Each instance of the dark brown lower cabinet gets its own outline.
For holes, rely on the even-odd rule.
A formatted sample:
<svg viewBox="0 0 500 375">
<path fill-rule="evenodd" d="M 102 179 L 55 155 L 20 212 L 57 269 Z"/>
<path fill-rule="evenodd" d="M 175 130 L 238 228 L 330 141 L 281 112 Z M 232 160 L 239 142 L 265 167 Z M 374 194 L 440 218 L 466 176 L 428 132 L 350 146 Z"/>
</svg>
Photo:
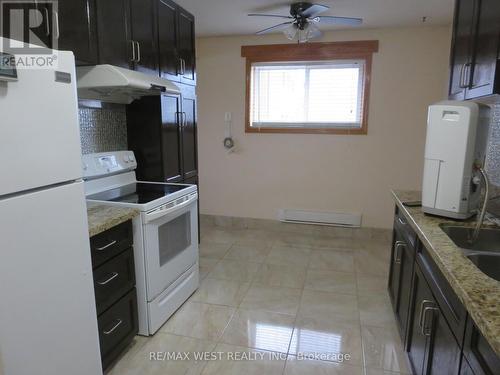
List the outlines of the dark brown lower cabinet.
<svg viewBox="0 0 500 375">
<path fill-rule="evenodd" d="M 394 223 L 393 238 L 391 257 L 391 263 L 389 277 L 388 289 L 399 330 L 402 339 L 405 344 L 407 340 L 408 317 L 415 253 L 415 234 L 397 211 L 396 214 L 396 219 Z"/>
<path fill-rule="evenodd" d="M 474 323 L 454 291 L 435 262 L 430 252 L 416 237 L 416 233 L 409 225 L 409 220 L 403 214 L 403 210 L 396 208 L 393 236 L 391 266 L 388 289 L 396 319 L 399 326 L 403 344 L 407 353 L 412 375 L 500 375 L 500 358 L 493 350 Z"/>
<path fill-rule="evenodd" d="M 412 277 L 413 273 L 414 257 L 415 250 L 406 240 L 398 229 L 394 229 L 394 237 L 391 258 L 391 264 L 389 280 L 389 293 L 402 339 L 406 343 L 406 338 L 408 314 Z"/>
<path fill-rule="evenodd" d="M 138 331 L 138 320 L 137 301 L 135 285 L 135 271 L 133 250 L 132 223 L 130 220 L 94 236 L 90 239 L 93 268 L 94 287 L 95 293 L 102 367 L 106 369 L 130 343 Z"/>
<path fill-rule="evenodd" d="M 462 356 L 462 361 L 460 371 L 460 375 L 475 375 L 475 374 L 470 365 L 464 356 Z"/>
<path fill-rule="evenodd" d="M 413 295 L 410 312 L 411 325 L 408 340 L 408 354 L 413 373 L 416 375 L 426 375 L 430 374 L 441 375 L 457 375 L 459 372 L 461 349 L 452 332 L 418 264 L 416 264 L 413 282 Z"/>
<path fill-rule="evenodd" d="M 494 351 L 483 336 L 471 318 L 468 317 L 464 345 L 464 360 L 466 357 L 467 364 L 470 368 L 466 374 L 483 375 L 496 375 L 500 374 L 500 358 Z"/>
<path fill-rule="evenodd" d="M 98 323 L 101 357 L 103 369 L 107 369 L 109 366 L 130 343 L 138 332 L 137 307 L 136 289 L 134 288 L 98 317 Z"/>
</svg>

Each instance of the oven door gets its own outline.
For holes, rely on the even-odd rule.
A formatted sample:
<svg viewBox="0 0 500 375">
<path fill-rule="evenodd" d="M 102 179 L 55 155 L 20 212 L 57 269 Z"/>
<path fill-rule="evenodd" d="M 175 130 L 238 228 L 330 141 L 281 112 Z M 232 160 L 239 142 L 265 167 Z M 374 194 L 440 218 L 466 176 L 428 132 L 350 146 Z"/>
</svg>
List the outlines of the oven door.
<svg viewBox="0 0 500 375">
<path fill-rule="evenodd" d="M 193 193 L 178 199 L 174 202 L 144 214 L 143 220 L 145 239 L 145 255 L 147 290 L 148 301 L 152 301 L 182 274 L 198 261 L 198 234 L 197 211 L 197 193 Z"/>
</svg>

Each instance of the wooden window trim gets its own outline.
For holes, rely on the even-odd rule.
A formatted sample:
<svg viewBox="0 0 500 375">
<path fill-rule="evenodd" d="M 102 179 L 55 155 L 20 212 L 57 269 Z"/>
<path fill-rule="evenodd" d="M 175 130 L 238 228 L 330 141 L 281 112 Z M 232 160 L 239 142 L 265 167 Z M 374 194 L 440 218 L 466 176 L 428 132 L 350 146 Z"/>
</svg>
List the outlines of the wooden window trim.
<svg viewBox="0 0 500 375">
<path fill-rule="evenodd" d="M 370 91 L 372 67 L 372 54 L 378 52 L 378 40 L 369 40 L 367 41 L 335 42 L 319 43 L 287 44 L 241 46 L 241 56 L 246 58 L 245 133 L 286 133 L 309 134 L 338 134 L 361 135 L 367 134 Z M 252 63 L 280 61 L 307 61 L 330 60 L 357 60 L 365 60 L 365 65 L 362 120 L 360 128 L 268 128 L 252 128 L 250 122 L 251 73 Z"/>
</svg>

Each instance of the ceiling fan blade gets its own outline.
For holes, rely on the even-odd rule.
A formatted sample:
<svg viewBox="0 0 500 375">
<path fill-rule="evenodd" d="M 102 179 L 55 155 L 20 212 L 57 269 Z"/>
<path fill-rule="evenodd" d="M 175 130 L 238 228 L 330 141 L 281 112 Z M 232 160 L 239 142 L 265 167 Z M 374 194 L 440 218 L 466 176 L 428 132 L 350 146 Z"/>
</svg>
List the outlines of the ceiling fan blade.
<svg viewBox="0 0 500 375">
<path fill-rule="evenodd" d="M 363 20 L 364 19 L 358 18 L 343 17 L 329 16 L 318 16 L 312 19 L 314 22 L 318 22 L 322 24 L 333 25 L 358 25 L 362 24 Z"/>
<path fill-rule="evenodd" d="M 289 16 L 279 15 L 269 14 L 265 14 L 251 13 L 247 15 L 251 17 L 272 17 L 288 19 L 292 19 L 294 17 Z"/>
<path fill-rule="evenodd" d="M 289 21 L 291 22 L 287 22 L 276 25 L 256 32 L 257 35 L 260 35 L 270 33 L 276 31 L 281 31 L 293 24 L 293 21 Z"/>
<path fill-rule="evenodd" d="M 302 16 L 308 18 L 313 18 L 320 14 L 330 9 L 328 6 L 317 4 L 312 4 L 311 6 L 299 13 Z"/>
</svg>

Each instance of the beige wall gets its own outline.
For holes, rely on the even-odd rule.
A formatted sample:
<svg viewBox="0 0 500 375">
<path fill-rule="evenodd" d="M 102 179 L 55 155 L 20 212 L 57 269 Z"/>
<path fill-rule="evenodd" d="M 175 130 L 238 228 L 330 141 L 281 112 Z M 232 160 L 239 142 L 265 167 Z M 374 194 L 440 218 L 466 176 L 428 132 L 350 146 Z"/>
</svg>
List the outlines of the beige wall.
<svg viewBox="0 0 500 375">
<path fill-rule="evenodd" d="M 289 208 L 328 211 L 359 212 L 363 214 L 363 227 L 388 227 L 392 225 L 393 205 L 390 193 L 391 188 L 420 189 L 422 175 L 427 105 L 445 98 L 450 38 L 450 27 L 424 27 L 418 28 L 382 29 L 330 32 L 322 41 L 378 39 L 380 43 L 379 52 L 374 55 L 369 114 L 368 135 L 347 136 L 341 135 L 244 134 L 244 110 L 245 70 L 244 59 L 240 57 L 240 46 L 252 44 L 284 43 L 283 35 L 206 38 L 199 39 L 197 44 L 198 64 L 199 162 L 200 176 L 201 212 L 206 214 L 276 219 L 278 208 Z M 225 112 L 233 112 L 233 133 L 238 149 L 236 153 L 227 154 L 223 146 Z"/>
</svg>

